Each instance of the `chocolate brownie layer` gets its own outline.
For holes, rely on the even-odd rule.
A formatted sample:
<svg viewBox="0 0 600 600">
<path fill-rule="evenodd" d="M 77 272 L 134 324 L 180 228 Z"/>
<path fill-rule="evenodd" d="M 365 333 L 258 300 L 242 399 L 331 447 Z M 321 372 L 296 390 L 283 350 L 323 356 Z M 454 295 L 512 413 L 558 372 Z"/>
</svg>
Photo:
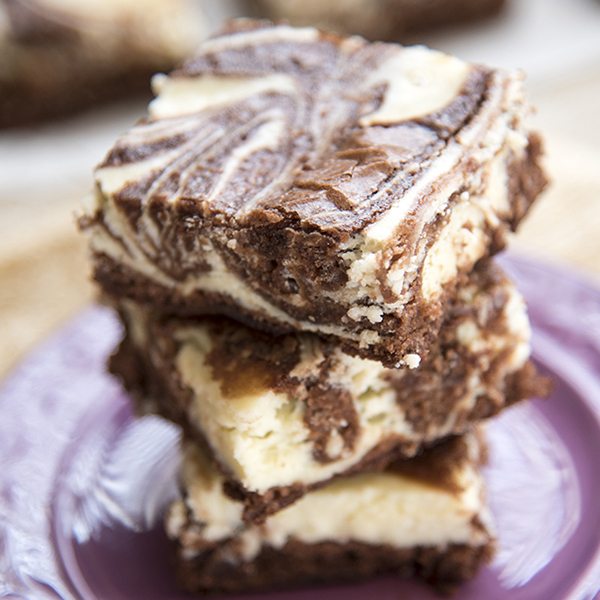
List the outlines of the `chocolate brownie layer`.
<svg viewBox="0 0 600 600">
<path fill-rule="evenodd" d="M 155 79 L 157 98 L 151 103 L 148 117 L 120 138 L 96 171 L 96 194 L 80 223 L 89 231 L 96 279 L 109 295 L 134 299 L 178 315 L 222 313 L 270 331 L 307 331 L 330 337 L 353 353 L 398 367 L 413 353 L 424 359 L 439 330 L 446 303 L 461 273 L 469 272 L 477 260 L 503 247 L 508 230 L 514 229 L 546 182 L 538 164 L 539 138 L 529 135 L 521 120 L 528 112 L 521 95 L 521 79 L 517 75 L 473 65 L 423 47 L 403 47 L 264 23 L 237 21 L 224 34 L 205 43 L 195 58 L 169 76 Z"/>
<path fill-rule="evenodd" d="M 180 552 L 176 559 L 176 577 L 180 588 L 193 593 L 222 592 L 229 593 L 298 587 L 304 587 L 314 584 L 325 584 L 358 581 L 385 574 L 406 578 L 419 578 L 443 593 L 453 592 L 462 584 L 474 578 L 481 567 L 488 563 L 493 554 L 493 544 L 474 546 L 459 544 L 440 547 L 419 547 L 407 549 L 398 549 L 390 546 L 349 542 L 322 542 L 314 545 L 290 540 L 283 548 L 276 550 L 270 547 L 263 549 L 260 554 L 248 563 L 233 563 L 229 560 L 230 550 L 226 545 L 213 551 L 207 551 L 192 559 L 186 559 Z"/>
<path fill-rule="evenodd" d="M 359 34 L 373 40 L 401 40 L 411 33 L 459 23 L 471 22 L 497 14 L 507 2 L 503 0 L 355 0 L 350 2 L 335 0 L 252 0 L 257 15 L 274 19 L 288 19 L 292 24 L 301 26 L 310 25 L 322 27 L 346 34 Z"/>
<path fill-rule="evenodd" d="M 178 578 L 182 586 L 191 591 L 243 591 L 359 579 L 382 573 L 421 577 L 439 588 L 447 590 L 474 576 L 480 566 L 490 558 L 492 551 L 489 517 L 483 497 L 483 482 L 478 470 L 484 454 L 481 440 L 472 434 L 450 440 L 412 460 L 392 464 L 387 471 L 348 477 L 309 494 L 297 503 L 270 518 L 262 526 L 242 525 L 240 506 L 225 494 L 223 478 L 202 452 L 192 446 L 186 448 L 182 477 L 183 499 L 173 504 L 166 519 L 168 535 L 176 541 Z"/>
<path fill-rule="evenodd" d="M 187 0 L 153 0 L 141 3 L 134 0 L 98 2 L 74 2 L 70 0 L 2 0 L 0 4 L 0 128 L 32 124 L 47 119 L 70 114 L 80 109 L 137 92 L 150 93 L 150 78 L 156 71 L 170 69 L 194 49 L 200 38 L 203 24 L 198 10 Z"/>
<path fill-rule="evenodd" d="M 472 274 L 449 307 L 446 322 L 428 359 L 415 368 L 389 369 L 377 362 L 346 355 L 339 347 L 307 333 L 273 337 L 220 318 L 177 319 L 162 318 L 130 303 L 121 303 L 121 313 L 128 333 L 111 366 L 133 393 L 143 411 L 157 411 L 183 425 L 190 435 L 205 442 L 230 480 L 229 492 L 245 500 L 247 520 L 257 521 L 300 498 L 307 491 L 343 473 L 379 468 L 398 455 L 411 456 L 421 446 L 450 434 L 464 431 L 473 422 L 492 416 L 508 405 L 543 390 L 541 382 L 529 360 L 529 326 L 523 301 L 511 284 L 492 264 L 483 264 Z"/>
</svg>

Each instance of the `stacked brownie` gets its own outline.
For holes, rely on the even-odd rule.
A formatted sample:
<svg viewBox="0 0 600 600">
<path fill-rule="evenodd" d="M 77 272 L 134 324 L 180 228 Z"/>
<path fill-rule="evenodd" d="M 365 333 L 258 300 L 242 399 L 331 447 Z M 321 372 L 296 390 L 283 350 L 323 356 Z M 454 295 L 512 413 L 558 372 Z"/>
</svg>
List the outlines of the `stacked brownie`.
<svg viewBox="0 0 600 600">
<path fill-rule="evenodd" d="M 396 41 L 404 39 L 410 34 L 458 24 L 470 23 L 498 15 L 507 3 L 506 0 L 354 0 L 347 1 L 331 0 L 249 0 L 257 16 L 266 17 L 274 20 L 285 19 L 295 25 L 305 26 L 310 25 L 322 27 L 346 34 L 359 34 L 373 40 L 383 40 Z"/>
<path fill-rule="evenodd" d="M 180 582 L 191 591 L 233 591 L 359 578 L 385 572 L 419 576 L 445 589 L 470 578 L 491 555 L 493 539 L 480 470 L 486 454 L 481 422 L 516 402 L 543 391 L 544 383 L 529 360 L 529 325 L 523 299 L 490 257 L 501 249 L 546 183 L 538 163 L 541 143 L 524 125 L 528 113 L 518 74 L 472 65 L 424 47 L 405 47 L 243 19 L 232 23 L 177 71 L 154 79 L 156 95 L 147 117 L 120 138 L 96 171 L 96 191 L 81 222 L 89 234 L 95 278 L 124 323 L 125 338 L 110 362 L 142 412 L 157 412 L 183 426 L 182 497 L 167 512 L 166 527 L 176 546 Z"/>
<path fill-rule="evenodd" d="M 149 94 L 149 77 L 158 70 L 170 69 L 195 49 L 204 31 L 204 20 L 193 0 L 80 0 L 0 0 L 0 128 L 29 125 L 134 94 Z"/>
</svg>

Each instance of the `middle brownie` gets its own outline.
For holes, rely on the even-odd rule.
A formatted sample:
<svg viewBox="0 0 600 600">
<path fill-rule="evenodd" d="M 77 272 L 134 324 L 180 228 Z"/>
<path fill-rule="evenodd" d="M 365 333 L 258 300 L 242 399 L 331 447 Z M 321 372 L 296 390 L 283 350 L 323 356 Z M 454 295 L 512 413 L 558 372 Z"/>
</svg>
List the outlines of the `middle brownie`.
<svg viewBox="0 0 600 600">
<path fill-rule="evenodd" d="M 465 280 L 451 306 L 436 345 L 428 359 L 414 368 L 390 369 L 377 362 L 344 354 L 338 346 L 307 333 L 273 337 L 221 318 L 178 319 L 163 318 L 127 301 L 119 306 L 127 333 L 111 364 L 112 371 L 120 376 L 143 412 L 155 411 L 181 424 L 189 435 L 207 447 L 229 480 L 228 492 L 245 503 L 244 520 L 258 522 L 339 475 L 385 467 L 391 460 L 414 455 L 419 448 L 451 434 L 462 433 L 473 423 L 493 415 L 504 407 L 543 390 L 543 382 L 529 361 L 530 329 L 523 300 L 508 279 L 492 263 L 483 263 Z"/>
</svg>

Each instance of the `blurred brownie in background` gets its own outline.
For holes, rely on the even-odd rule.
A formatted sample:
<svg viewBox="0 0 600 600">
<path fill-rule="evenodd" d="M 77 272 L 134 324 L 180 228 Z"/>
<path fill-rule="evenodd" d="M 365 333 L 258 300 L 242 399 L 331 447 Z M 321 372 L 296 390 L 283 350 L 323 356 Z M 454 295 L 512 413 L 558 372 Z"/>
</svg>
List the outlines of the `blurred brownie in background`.
<svg viewBox="0 0 600 600">
<path fill-rule="evenodd" d="M 472 21 L 497 14 L 506 5 L 506 0 L 350 0 L 341 2 L 337 0 L 250 0 L 258 15 L 274 19 L 285 19 L 296 25 L 313 25 L 347 34 L 358 34 L 372 40 L 398 40 L 407 34 L 447 25 Z"/>
<path fill-rule="evenodd" d="M 370 44 L 358 37 L 345 39 L 313 29 L 242 20 L 204 44 L 182 68 L 153 80 L 157 94 L 145 119 L 119 137 L 95 173 L 95 187 L 79 223 L 89 234 L 96 280 L 111 298 L 135 300 L 163 313 L 185 317 L 219 313 L 269 333 L 310 332 L 335 342 L 347 353 L 382 362 L 387 367 L 417 366 L 430 352 L 453 294 L 478 261 L 501 250 L 546 183 L 540 164 L 541 141 L 528 125 L 529 110 L 519 73 L 478 66 L 421 46 Z"/>
<path fill-rule="evenodd" d="M 169 70 L 185 56 L 191 53 L 200 40 L 205 24 L 196 4 L 189 0 L 93 0 L 0 0 L 0 127 L 22 126 L 64 115 L 101 103 L 137 93 L 150 92 L 149 77 L 157 71 Z"/>
</svg>

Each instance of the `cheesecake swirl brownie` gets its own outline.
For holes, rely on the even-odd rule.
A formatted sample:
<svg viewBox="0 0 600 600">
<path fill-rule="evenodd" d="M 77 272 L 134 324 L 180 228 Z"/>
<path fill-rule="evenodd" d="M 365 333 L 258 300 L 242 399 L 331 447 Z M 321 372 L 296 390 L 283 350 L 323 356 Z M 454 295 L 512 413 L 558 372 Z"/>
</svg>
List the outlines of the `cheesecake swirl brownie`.
<svg viewBox="0 0 600 600">
<path fill-rule="evenodd" d="M 245 504 L 244 519 L 258 522 L 336 476 L 379 468 L 398 456 L 411 456 L 421 447 L 450 434 L 462 433 L 473 423 L 493 415 L 514 402 L 543 391 L 543 383 L 529 362 L 529 326 L 523 301 L 510 282 L 492 265 L 483 265 L 461 287 L 429 358 L 415 369 L 388 369 L 378 362 L 345 354 L 338 346 L 310 334 L 291 334 L 275 337 L 252 330 L 231 321 L 215 318 L 165 319 L 129 302 L 120 304 L 128 335 L 112 360 L 112 369 L 132 392 L 142 412 L 158 412 L 184 426 L 184 430 L 211 453 L 229 480 L 229 492 Z"/>
<path fill-rule="evenodd" d="M 390 573 L 405 577 L 417 576 L 446 591 L 471 578 L 493 553 L 493 537 L 479 468 L 485 454 L 482 440 L 473 434 L 445 442 L 414 459 L 393 463 L 383 472 L 362 474 L 341 479 L 307 495 L 292 506 L 271 517 L 261 526 L 243 524 L 241 505 L 226 494 L 224 478 L 201 450 L 191 445 L 186 446 L 182 478 L 183 498 L 172 505 L 166 519 L 167 532 L 176 544 L 178 578 L 183 588 L 193 592 L 243 591 L 359 579 L 382 573 Z"/>
<path fill-rule="evenodd" d="M 373 40 L 399 40 L 406 38 L 407 34 L 453 24 L 476 21 L 499 13 L 506 3 L 506 0 L 346 0 L 251 0 L 257 15 L 275 20 L 285 19 L 298 26 L 312 25 L 348 34 L 359 34 Z"/>
<path fill-rule="evenodd" d="M 503 247 L 508 230 L 514 229 L 546 182 L 538 164 L 540 142 L 522 123 L 528 110 L 522 98 L 520 75 L 473 65 L 433 50 L 379 43 L 261 22 L 236 21 L 225 33 L 203 44 L 198 54 L 179 70 L 153 80 L 157 96 L 150 106 L 148 116 L 118 140 L 96 171 L 96 192 L 81 223 L 89 232 L 96 279 L 108 294 L 127 297 L 182 316 L 217 312 L 270 332 L 307 331 L 331 338 L 348 352 L 396 366 L 424 357 L 439 331 L 447 302 L 461 273 L 469 272 L 477 260 Z"/>
<path fill-rule="evenodd" d="M 171 69 L 193 51 L 199 42 L 204 28 L 204 22 L 198 9 L 190 0 L 108 0 L 91 2 L 86 0 L 0 0 L 0 128 L 34 124 L 39 121 L 69 114 L 77 110 L 135 93 L 149 94 L 149 78 L 158 71 Z"/>
</svg>

